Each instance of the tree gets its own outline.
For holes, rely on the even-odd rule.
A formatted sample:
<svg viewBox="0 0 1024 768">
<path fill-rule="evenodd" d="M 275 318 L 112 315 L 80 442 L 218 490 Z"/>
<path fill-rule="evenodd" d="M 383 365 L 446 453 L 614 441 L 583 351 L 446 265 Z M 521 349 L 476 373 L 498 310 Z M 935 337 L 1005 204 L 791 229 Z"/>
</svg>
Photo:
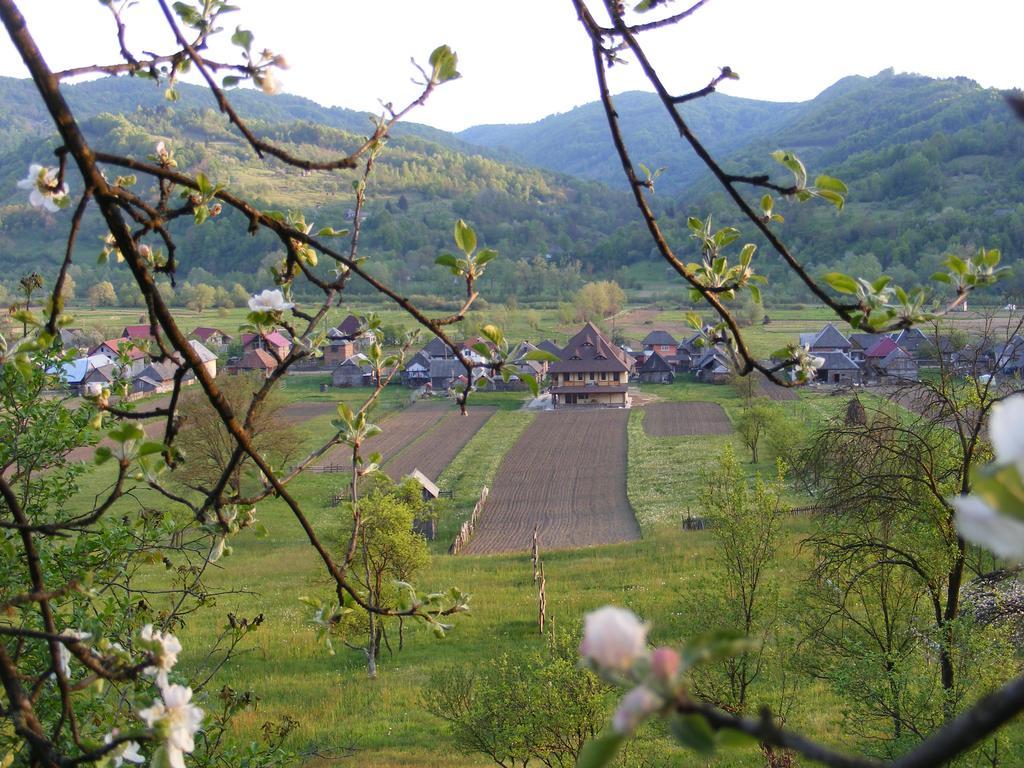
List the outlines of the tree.
<svg viewBox="0 0 1024 768">
<path fill-rule="evenodd" d="M 446 722 L 457 747 L 464 754 L 482 754 L 497 765 L 510 768 L 538 762 L 546 766 L 565 768 L 575 766 L 585 742 L 596 737 L 609 712 L 608 688 L 589 670 L 579 668 L 576 658 L 576 643 L 562 633 L 551 632 L 544 652 L 494 659 L 475 669 L 454 665 L 433 675 L 424 697 L 424 706 L 432 714 Z"/>
<path fill-rule="evenodd" d="M 236 493 L 242 493 L 247 481 L 254 487 L 262 486 L 262 482 L 254 471 L 251 457 L 235 458 L 236 444 L 230 432 L 217 417 L 215 408 L 200 392 L 190 392 L 182 396 L 180 408 L 181 424 L 178 444 L 188 458 L 179 471 L 180 482 L 196 489 L 214 486 L 224 479 L 227 488 Z M 292 422 L 283 413 L 286 403 L 281 392 L 276 390 L 267 395 L 250 411 L 249 406 L 254 394 L 260 390 L 263 380 L 253 373 L 218 376 L 219 390 L 233 411 L 245 414 L 253 446 L 272 466 L 283 467 L 297 454 L 299 437 Z"/>
<path fill-rule="evenodd" d="M 88 292 L 88 300 L 90 305 L 95 308 L 100 306 L 111 307 L 116 305 L 117 301 L 117 296 L 111 281 L 100 281 L 91 286 Z"/>
<path fill-rule="evenodd" d="M 751 450 L 753 464 L 758 462 L 758 450 L 763 440 L 773 432 L 780 424 L 780 415 L 778 411 L 768 398 L 758 397 L 752 400 L 741 412 L 736 421 L 735 428 L 743 444 Z"/>
<path fill-rule="evenodd" d="M 881 744 L 885 754 L 897 754 L 954 718 L 974 695 L 992 684 L 1003 667 L 1005 637 L 977 625 L 963 610 L 963 586 L 970 572 L 980 575 L 993 566 L 980 556 L 975 562 L 955 528 L 952 498 L 969 489 L 976 469 L 990 455 L 982 437 L 987 416 L 999 396 L 990 386 L 969 377 L 965 382 L 944 365 L 935 378 L 897 388 L 893 395 L 894 407 L 865 409 L 864 418 L 834 420 L 816 434 L 806 454 L 803 473 L 812 480 L 821 514 L 810 541 L 815 555 L 814 577 L 807 585 L 805 598 L 813 609 L 804 619 L 813 672 L 832 683 L 852 702 L 850 729 L 877 744 L 877 728 L 886 723 L 889 737 Z"/>
<path fill-rule="evenodd" d="M 575 309 L 575 320 L 580 321 L 600 320 L 619 312 L 625 299 L 624 291 L 613 281 L 600 281 L 585 284 L 577 293 L 573 302 Z"/>
<path fill-rule="evenodd" d="M 430 512 L 420 495 L 421 488 L 412 478 L 397 486 L 379 472 L 371 477 L 371 484 L 365 489 L 361 505 L 364 522 L 358 533 L 355 580 L 365 591 L 370 604 L 379 608 L 397 608 L 402 600 L 410 599 L 405 586 L 430 562 L 430 556 L 425 539 L 414 530 L 414 521 L 429 518 Z M 364 633 L 367 643 L 359 648 L 347 640 L 345 644 L 365 654 L 369 678 L 376 678 L 382 644 L 388 644 L 385 622 L 376 613 L 350 613 L 351 630 Z M 404 645 L 403 627 L 399 621 L 399 649 Z"/>
<path fill-rule="evenodd" d="M 737 654 L 726 657 L 717 664 L 704 666 L 694 676 L 694 689 L 702 698 L 730 711 L 742 713 L 748 710 L 752 687 L 779 676 L 780 660 L 776 655 L 776 633 L 780 615 L 778 585 L 768 576 L 781 542 L 782 525 L 789 510 L 781 499 L 784 488 L 784 477 L 781 465 L 775 478 L 768 482 L 759 476 L 751 484 L 746 478 L 731 448 L 727 448 L 703 474 L 700 500 L 709 531 L 715 542 L 715 560 L 722 577 L 715 587 L 704 592 L 711 599 L 698 607 L 700 632 L 735 632 L 748 643 Z"/>
</svg>

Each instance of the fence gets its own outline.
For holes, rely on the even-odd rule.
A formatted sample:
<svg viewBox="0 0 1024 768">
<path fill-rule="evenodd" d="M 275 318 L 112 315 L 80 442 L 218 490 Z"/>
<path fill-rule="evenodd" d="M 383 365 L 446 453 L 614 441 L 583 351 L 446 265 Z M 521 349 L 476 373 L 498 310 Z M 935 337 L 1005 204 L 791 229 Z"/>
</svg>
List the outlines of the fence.
<svg viewBox="0 0 1024 768">
<path fill-rule="evenodd" d="M 464 522 L 449 549 L 449 555 L 457 555 L 461 549 L 471 538 L 477 521 L 488 496 L 489 490 L 485 485 L 481 491 L 480 496 L 468 520 Z"/>
</svg>

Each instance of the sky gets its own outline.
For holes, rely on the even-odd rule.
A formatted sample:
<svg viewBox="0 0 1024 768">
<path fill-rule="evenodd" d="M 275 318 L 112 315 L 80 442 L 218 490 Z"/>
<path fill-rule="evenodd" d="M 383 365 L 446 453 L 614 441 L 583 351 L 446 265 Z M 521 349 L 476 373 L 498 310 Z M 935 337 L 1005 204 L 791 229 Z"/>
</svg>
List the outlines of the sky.
<svg viewBox="0 0 1024 768">
<path fill-rule="evenodd" d="M 226 38 L 238 23 L 255 33 L 257 45 L 285 55 L 291 67 L 278 75 L 284 90 L 330 106 L 379 111 L 380 100 L 403 104 L 418 94 L 411 57 L 424 64 L 431 50 L 444 42 L 457 51 L 462 78 L 441 88 L 409 119 L 452 131 L 479 124 L 531 122 L 597 99 L 590 46 L 567 0 L 240 0 L 242 11 L 223 17 Z M 776 101 L 799 101 L 811 98 L 845 75 L 872 75 L 888 67 L 935 77 L 967 76 L 989 87 L 1010 88 L 1024 85 L 1024 74 L 1018 39 L 1024 24 L 1023 0 L 863 0 L 713 0 L 680 25 L 646 34 L 642 41 L 674 91 L 687 92 L 704 86 L 723 64 L 740 73 L 740 80 L 726 83 L 721 90 L 731 95 Z M 22 0 L 19 5 L 52 68 L 118 61 L 111 19 L 96 0 Z M 126 13 L 128 44 L 135 50 L 168 50 L 169 39 L 153 0 L 143 0 Z M 635 63 L 611 70 L 614 91 L 650 89 Z M 24 67 L 6 36 L 0 42 L 0 75 L 26 77 Z M 684 9 L 686 0 L 668 6 Z"/>
</svg>

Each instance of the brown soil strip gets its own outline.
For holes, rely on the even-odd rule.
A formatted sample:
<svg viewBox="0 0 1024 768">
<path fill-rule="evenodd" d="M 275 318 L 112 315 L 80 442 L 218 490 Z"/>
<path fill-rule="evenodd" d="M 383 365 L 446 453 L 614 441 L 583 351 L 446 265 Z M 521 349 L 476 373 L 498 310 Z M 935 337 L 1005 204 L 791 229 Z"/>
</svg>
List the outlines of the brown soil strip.
<svg viewBox="0 0 1024 768">
<path fill-rule="evenodd" d="M 602 410 L 581 412 L 541 412 L 505 457 L 500 467 L 473 537 L 463 552 L 477 554 L 529 550 L 534 526 L 539 523 L 541 550 L 582 547 L 639 539 L 640 532 L 626 493 L 627 432 L 628 410 Z"/>
<path fill-rule="evenodd" d="M 733 431 L 732 425 L 726 413 L 718 403 L 708 402 L 659 402 L 646 407 L 643 422 L 645 433 L 651 437 L 665 437 L 691 435 L 726 435 Z"/>
<path fill-rule="evenodd" d="M 496 407 L 471 407 L 464 417 L 459 411 L 450 411 L 430 430 L 409 446 L 397 453 L 384 467 L 385 472 L 396 481 L 417 469 L 434 482 L 468 442 L 496 411 Z"/>
</svg>

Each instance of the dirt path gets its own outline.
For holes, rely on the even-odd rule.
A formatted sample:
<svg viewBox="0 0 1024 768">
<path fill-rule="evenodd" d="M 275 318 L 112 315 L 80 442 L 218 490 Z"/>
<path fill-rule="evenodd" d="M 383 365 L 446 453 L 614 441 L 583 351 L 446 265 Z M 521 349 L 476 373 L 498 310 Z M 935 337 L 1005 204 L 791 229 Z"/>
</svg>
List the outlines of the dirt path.
<svg viewBox="0 0 1024 768">
<path fill-rule="evenodd" d="M 640 531 L 626 494 L 627 424 L 629 412 L 623 409 L 579 412 L 560 411 L 540 413 L 505 457 L 500 467 L 474 535 L 463 551 L 468 554 L 483 554 L 530 549 L 534 524 L 539 524 L 541 549 L 573 548 L 633 540 L 640 538 Z"/>
</svg>

